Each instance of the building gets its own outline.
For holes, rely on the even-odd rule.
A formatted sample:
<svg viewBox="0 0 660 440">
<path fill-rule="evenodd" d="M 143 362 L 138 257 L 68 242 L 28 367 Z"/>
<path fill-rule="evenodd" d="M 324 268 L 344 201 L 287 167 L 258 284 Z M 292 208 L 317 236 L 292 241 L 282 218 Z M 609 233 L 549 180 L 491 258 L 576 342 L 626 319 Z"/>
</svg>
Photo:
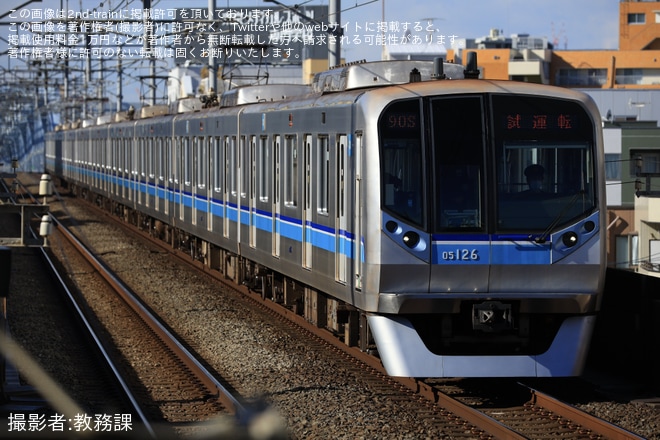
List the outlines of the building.
<svg viewBox="0 0 660 440">
<path fill-rule="evenodd" d="M 452 48 L 447 51 L 448 58 L 464 64 L 464 51 L 473 51 L 477 53 L 482 77 L 490 79 L 507 79 L 548 84 L 574 88 L 636 89 L 660 89 L 660 1 L 630 0 L 621 0 L 619 11 L 619 50 L 558 50 L 544 37 L 531 37 L 526 34 L 515 34 L 508 38 L 503 36 L 500 30 L 492 29 L 488 36 L 477 39 L 456 40 Z"/>
<path fill-rule="evenodd" d="M 550 84 L 550 66 L 553 53 L 552 46 L 545 37 L 533 37 L 528 34 L 515 34 L 505 38 L 501 29 L 491 29 L 488 36 L 475 39 L 456 39 L 451 50 L 447 50 L 447 59 L 460 63 L 465 64 L 465 52 L 476 52 L 482 77 L 497 80 L 513 80 L 545 84 Z"/>
</svg>

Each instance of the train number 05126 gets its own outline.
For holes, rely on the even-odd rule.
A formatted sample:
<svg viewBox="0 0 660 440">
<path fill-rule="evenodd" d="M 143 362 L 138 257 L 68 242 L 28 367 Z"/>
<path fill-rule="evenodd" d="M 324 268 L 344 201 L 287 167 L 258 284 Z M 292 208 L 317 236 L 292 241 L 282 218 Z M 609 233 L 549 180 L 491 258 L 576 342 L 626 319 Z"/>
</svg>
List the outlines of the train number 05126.
<svg viewBox="0 0 660 440">
<path fill-rule="evenodd" d="M 442 259 L 448 261 L 475 261 L 479 259 L 479 254 L 477 249 L 461 249 L 457 248 L 457 249 L 449 251 L 442 251 Z"/>
</svg>

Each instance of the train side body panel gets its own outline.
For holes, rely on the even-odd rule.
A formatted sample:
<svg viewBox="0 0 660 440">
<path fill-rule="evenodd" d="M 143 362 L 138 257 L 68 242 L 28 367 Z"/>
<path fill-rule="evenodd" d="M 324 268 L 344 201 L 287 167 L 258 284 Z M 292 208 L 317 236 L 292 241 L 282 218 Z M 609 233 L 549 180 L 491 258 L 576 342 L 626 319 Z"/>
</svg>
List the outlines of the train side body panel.
<svg viewBox="0 0 660 440">
<path fill-rule="evenodd" d="M 171 240 L 191 246 L 198 240 L 323 296 L 328 315 L 337 311 L 334 301 L 365 317 L 375 344 L 389 374 L 399 376 L 568 376 L 581 374 L 600 301 L 605 267 L 605 196 L 601 131 L 596 106 L 585 95 L 557 88 L 520 83 L 449 79 L 311 95 L 49 133 L 45 158 L 49 172 L 139 213 L 147 220 L 171 227 L 180 235 Z M 545 164 L 545 195 L 532 201 L 523 189 L 527 165 Z"/>
</svg>

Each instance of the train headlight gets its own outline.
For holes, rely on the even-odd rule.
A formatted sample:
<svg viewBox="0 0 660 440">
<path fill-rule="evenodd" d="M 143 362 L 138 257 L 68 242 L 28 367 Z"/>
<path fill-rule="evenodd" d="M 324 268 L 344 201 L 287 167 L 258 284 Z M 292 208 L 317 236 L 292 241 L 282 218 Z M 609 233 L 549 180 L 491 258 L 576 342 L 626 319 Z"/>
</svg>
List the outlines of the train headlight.
<svg viewBox="0 0 660 440">
<path fill-rule="evenodd" d="M 578 236 L 575 232 L 571 231 L 568 232 L 562 235 L 562 241 L 565 246 L 569 248 L 575 246 L 578 242 Z"/>
<path fill-rule="evenodd" d="M 595 228 L 595 223 L 592 221 L 586 221 L 583 226 L 586 232 L 592 232 Z"/>
<path fill-rule="evenodd" d="M 387 230 L 388 231 L 393 234 L 399 230 L 400 229 L 398 224 L 394 221 L 391 220 L 387 221 L 385 226 Z"/>
<path fill-rule="evenodd" d="M 420 237 L 418 233 L 411 231 L 409 231 L 405 233 L 403 237 L 403 241 L 405 245 L 412 249 L 416 247 L 419 243 L 420 241 Z"/>
</svg>

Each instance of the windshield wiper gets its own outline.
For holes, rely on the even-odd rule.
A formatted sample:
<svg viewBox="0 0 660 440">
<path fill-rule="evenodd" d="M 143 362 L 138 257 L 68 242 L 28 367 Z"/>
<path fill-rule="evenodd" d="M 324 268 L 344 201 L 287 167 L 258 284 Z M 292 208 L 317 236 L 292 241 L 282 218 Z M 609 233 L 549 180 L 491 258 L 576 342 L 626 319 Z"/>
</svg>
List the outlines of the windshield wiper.
<svg viewBox="0 0 660 440">
<path fill-rule="evenodd" d="M 580 195 L 586 194 L 586 190 L 578 190 L 575 194 L 562 210 L 558 214 L 544 231 L 541 235 L 534 237 L 531 234 L 528 238 L 538 244 L 542 244 L 546 243 L 547 238 L 552 231 L 556 226 L 564 215 L 575 203 L 578 199 Z"/>
</svg>

